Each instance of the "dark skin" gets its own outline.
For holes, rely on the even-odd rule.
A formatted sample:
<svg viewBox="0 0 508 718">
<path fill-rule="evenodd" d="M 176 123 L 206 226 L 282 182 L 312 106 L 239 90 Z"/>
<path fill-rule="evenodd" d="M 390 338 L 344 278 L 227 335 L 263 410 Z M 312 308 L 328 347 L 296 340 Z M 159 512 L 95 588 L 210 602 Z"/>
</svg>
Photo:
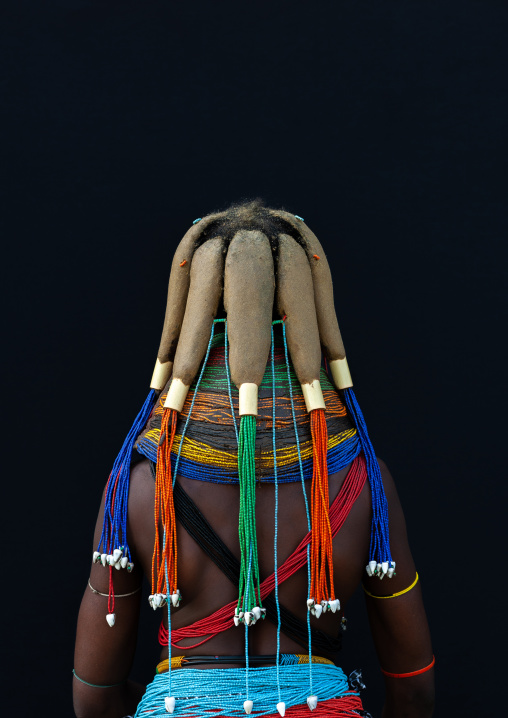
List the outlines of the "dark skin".
<svg viewBox="0 0 508 718">
<path fill-rule="evenodd" d="M 80 677 L 93 684 L 122 684 L 111 688 L 91 688 L 74 679 L 74 705 L 77 718 L 117 718 L 134 713 L 145 688 L 127 680 L 135 651 L 141 593 L 115 600 L 116 625 L 112 629 L 106 624 L 107 598 L 95 595 L 87 587 L 82 601 L 78 623 L 74 668 Z M 391 549 L 397 563 L 396 577 L 382 581 L 366 576 L 370 532 L 371 506 L 370 490 L 367 483 L 333 542 L 335 590 L 343 611 L 311 619 L 317 628 L 336 636 L 344 608 L 361 581 L 368 591 L 377 595 L 387 595 L 406 589 L 414 580 L 416 571 L 408 543 L 404 518 L 393 480 L 384 462 L 380 462 L 389 508 Z M 412 590 L 397 598 L 381 600 L 365 596 L 370 624 L 381 668 L 394 673 L 405 673 L 421 669 L 431 663 L 433 654 L 419 583 Z M 180 607 L 173 612 L 173 628 L 180 628 L 206 616 L 237 597 L 237 590 L 182 528 L 178 525 L 178 585 L 183 597 Z M 150 578 L 154 537 L 153 512 L 155 489 L 148 461 L 144 460 L 133 468 L 131 475 L 128 524 L 129 540 L 135 566 L 132 573 L 114 570 L 115 594 L 128 593 L 140 586 L 143 573 Z M 177 478 L 221 538 L 238 558 L 238 487 Z M 434 701 L 434 673 L 434 669 L 410 678 L 385 678 L 386 694 L 383 718 L 431 718 Z M 306 532 L 306 518 L 300 483 L 279 485 L 279 565 L 291 553 Z M 274 487 L 270 484 L 257 484 L 256 511 L 260 572 L 262 579 L 273 572 Z M 233 627 L 196 649 L 171 651 L 173 655 L 236 655 L 244 652 L 243 632 Z M 302 619 L 306 619 L 307 573 L 301 569 L 279 587 L 279 600 Z M 268 621 L 259 621 L 249 634 L 249 646 L 251 654 L 274 654 L 276 627 Z M 91 567 L 90 582 L 99 592 L 108 593 L 109 570 L 96 564 Z M 336 498 L 349 467 L 329 477 L 330 501 Z M 302 653 L 301 647 L 281 633 L 281 653 Z M 102 503 L 96 526 L 94 544 L 98 545 L 103 517 Z M 168 657 L 167 648 L 162 648 L 161 660 Z"/>
</svg>

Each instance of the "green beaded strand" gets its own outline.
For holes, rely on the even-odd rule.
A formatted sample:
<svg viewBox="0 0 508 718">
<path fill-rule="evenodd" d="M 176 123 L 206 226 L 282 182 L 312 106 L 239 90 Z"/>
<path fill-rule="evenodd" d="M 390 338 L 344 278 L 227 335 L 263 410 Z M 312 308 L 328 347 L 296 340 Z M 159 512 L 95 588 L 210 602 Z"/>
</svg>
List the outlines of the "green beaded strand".
<svg viewBox="0 0 508 718">
<path fill-rule="evenodd" d="M 258 553 L 256 532 L 255 509 L 255 490 L 256 486 L 255 463 L 256 416 L 242 416 L 240 422 L 238 452 L 239 485 L 240 493 L 239 536 L 241 555 L 241 562 L 238 607 L 238 611 L 251 611 L 254 606 L 261 606 Z"/>
</svg>

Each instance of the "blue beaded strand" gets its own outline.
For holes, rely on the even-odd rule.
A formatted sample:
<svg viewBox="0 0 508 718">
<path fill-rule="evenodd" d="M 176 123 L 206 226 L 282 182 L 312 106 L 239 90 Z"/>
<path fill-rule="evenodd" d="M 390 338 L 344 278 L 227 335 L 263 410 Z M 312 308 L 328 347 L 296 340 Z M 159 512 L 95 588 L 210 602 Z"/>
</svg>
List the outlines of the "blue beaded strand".
<svg viewBox="0 0 508 718">
<path fill-rule="evenodd" d="M 182 432 L 179 446 L 173 470 L 173 488 L 175 483 L 182 449 L 186 432 L 191 416 L 192 411 L 197 395 L 198 389 L 204 373 L 209 356 L 214 335 L 215 323 L 225 320 L 214 320 L 212 325 L 210 337 L 205 356 L 195 388 L 193 396 Z"/>
<path fill-rule="evenodd" d="M 350 415 L 356 425 L 366 461 L 369 481 L 371 489 L 373 518 L 372 517 L 369 559 L 381 564 L 385 562 L 392 563 L 389 538 L 389 528 L 388 505 L 384 490 L 381 472 L 373 446 L 369 436 L 364 417 L 352 388 L 348 388 L 343 390 L 345 401 Z"/>
<path fill-rule="evenodd" d="M 280 671 L 280 644 L 281 618 L 279 601 L 278 580 L 278 491 L 277 470 L 276 447 L 276 404 L 275 381 L 274 339 L 274 331 L 272 322 L 271 331 L 271 357 L 272 379 L 272 437 L 274 468 L 275 508 L 275 515 L 274 520 L 275 524 L 274 537 L 274 566 L 275 588 L 275 598 L 277 614 L 276 653 L 276 657 L 278 702 L 281 702 Z"/>
<path fill-rule="evenodd" d="M 168 596 L 167 603 L 168 625 L 168 675 L 167 696 L 171 698 L 172 692 L 171 693 L 172 685 L 172 672 L 171 661 L 172 653 L 171 634 L 172 630 L 171 613 L 171 608 L 172 604 L 169 594 Z M 166 586 L 169 586 L 168 571 L 168 563 L 166 557 L 165 562 L 165 570 Z M 164 546 L 166 537 L 164 529 Z"/>
<path fill-rule="evenodd" d="M 308 499 L 306 494 L 305 479 L 296 419 L 294 404 L 292 384 L 285 326 L 285 322 L 282 321 L 283 337 L 285 360 L 288 378 L 289 389 L 291 406 L 293 422 L 297 447 L 299 465 L 307 522 L 307 529 L 310 534 L 311 531 L 311 522 Z M 307 611 L 308 653 L 309 651 L 309 673 L 310 695 L 314 695 L 313 686 L 312 646 L 311 641 L 310 611 Z M 310 567 L 310 545 L 307 545 L 307 567 L 308 589 L 307 599 L 310 599 L 311 574 Z"/>
<path fill-rule="evenodd" d="M 130 476 L 130 468 L 132 451 L 137 437 L 144 428 L 154 407 L 157 395 L 156 391 L 152 389 L 149 393 L 141 409 L 135 419 L 114 462 L 105 496 L 105 508 L 103 524 L 101 535 L 97 550 L 100 553 L 112 553 L 115 548 L 123 547 L 123 553 L 131 562 L 131 554 L 127 539 L 127 512 Z"/>
<path fill-rule="evenodd" d="M 214 334 L 215 320 L 212 325 L 210 337 L 206 353 L 197 382 L 187 417 L 182 433 L 181 439 L 173 469 L 172 485 L 175 485 L 180 459 L 183 442 L 197 394 L 198 389 L 208 360 Z M 168 673 L 168 697 L 171 697 L 171 674 L 172 676 L 171 666 L 171 601 L 168 595 L 167 605 L 168 621 L 168 654 L 169 658 Z M 165 565 L 166 585 L 169 586 L 167 560 L 166 558 Z M 164 532 L 164 545 L 165 543 L 165 530 Z"/>
<path fill-rule="evenodd" d="M 225 364 L 229 399 L 234 428 L 236 437 L 237 445 L 239 440 L 238 429 L 234 409 L 232 394 L 231 380 L 230 373 L 228 356 L 228 324 L 226 319 L 225 324 Z"/>
</svg>

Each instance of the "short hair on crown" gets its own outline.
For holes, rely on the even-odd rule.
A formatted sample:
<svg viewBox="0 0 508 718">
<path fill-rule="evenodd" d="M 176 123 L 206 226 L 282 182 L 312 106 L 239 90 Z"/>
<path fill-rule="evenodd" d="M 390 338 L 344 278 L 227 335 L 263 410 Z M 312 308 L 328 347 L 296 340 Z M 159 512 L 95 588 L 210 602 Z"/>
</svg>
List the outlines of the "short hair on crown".
<svg viewBox="0 0 508 718">
<path fill-rule="evenodd" d="M 268 238 L 273 252 L 276 254 L 278 250 L 278 235 L 283 234 L 289 235 L 303 247 L 304 241 L 297 229 L 289 222 L 283 218 L 274 214 L 275 209 L 265 205 L 262 199 L 258 198 L 231 204 L 225 211 L 210 213 L 220 215 L 209 223 L 200 235 L 197 244 L 199 246 L 210 239 L 220 236 L 227 247 L 237 232 L 241 230 L 260 231 Z"/>
</svg>

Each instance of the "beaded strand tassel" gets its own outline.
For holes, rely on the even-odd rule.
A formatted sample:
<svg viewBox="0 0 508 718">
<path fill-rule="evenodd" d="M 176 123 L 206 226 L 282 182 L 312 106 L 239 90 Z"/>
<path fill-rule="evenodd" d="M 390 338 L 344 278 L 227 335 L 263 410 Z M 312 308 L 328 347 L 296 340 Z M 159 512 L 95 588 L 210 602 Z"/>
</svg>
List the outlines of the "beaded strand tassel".
<svg viewBox="0 0 508 718">
<path fill-rule="evenodd" d="M 172 692 L 171 649 L 171 634 L 172 628 L 171 607 L 179 607 L 181 595 L 177 587 L 177 540 L 173 490 L 181 457 L 182 447 L 198 391 L 208 360 L 214 336 L 215 324 L 225 320 L 213 320 L 210 337 L 199 375 L 196 382 L 194 394 L 190 403 L 187 418 L 183 427 L 174 467 L 171 464 L 171 455 L 175 437 L 179 411 L 165 407 L 161 424 L 160 440 L 157 453 L 155 511 L 155 527 L 156 537 L 152 565 L 152 595 L 148 598 L 153 609 L 167 605 L 168 625 L 168 650 L 169 662 L 167 684 L 167 694 L 164 700 L 166 712 L 173 713 L 175 709 L 176 699 Z M 163 537 L 163 549 L 160 551 L 159 518 L 162 517 Z"/>
<path fill-rule="evenodd" d="M 258 620 L 262 614 L 261 598 L 259 588 L 259 569 L 255 512 L 255 458 L 256 416 L 242 416 L 240 422 L 238 453 L 239 487 L 240 493 L 239 536 L 241 555 L 241 563 L 238 607 L 236 615 L 245 620 L 246 625 L 250 625 L 253 619 Z"/>
<path fill-rule="evenodd" d="M 280 648 L 281 616 L 278 589 L 279 578 L 278 573 L 278 520 L 279 498 L 277 468 L 276 435 L 276 400 L 275 383 L 274 338 L 274 324 L 272 321 L 271 334 L 271 362 L 272 384 L 272 439 L 274 470 L 275 506 L 274 525 L 274 567 L 275 587 L 274 589 L 277 614 L 276 655 L 276 674 L 278 701 L 276 707 L 280 715 L 284 718 L 286 706 L 285 703 L 281 698 L 280 668 Z"/>
<path fill-rule="evenodd" d="M 125 569 L 130 573 L 134 567 L 127 538 L 127 514 L 130 474 L 131 456 L 136 438 L 147 422 L 152 412 L 158 393 L 152 389 L 149 393 L 141 409 L 133 423 L 116 458 L 106 486 L 104 515 L 102 531 L 97 549 L 93 554 L 93 563 L 101 563 L 105 567 L 109 567 L 109 589 L 107 622 L 110 627 L 114 626 L 116 622 L 113 578 L 113 569 Z"/>
<path fill-rule="evenodd" d="M 311 493 L 311 522 L 312 526 L 311 553 L 311 596 L 315 602 L 314 610 L 317 617 L 330 608 L 336 607 L 335 599 L 333 573 L 332 540 L 329 516 L 329 495 L 327 457 L 328 433 L 324 409 L 315 409 L 310 414 L 310 420 L 313 445 L 313 473 Z"/>
<path fill-rule="evenodd" d="M 388 505 L 383 485 L 382 477 L 379 465 L 367 428 L 364 417 L 359 405 L 352 387 L 348 387 L 343 390 L 345 401 L 350 415 L 356 425 L 361 442 L 366 461 L 372 500 L 372 517 L 369 562 L 366 567 L 367 575 L 372 576 L 377 576 L 381 579 L 385 576 L 390 578 L 395 575 L 395 563 L 392 559 L 390 548 L 389 533 Z"/>
<path fill-rule="evenodd" d="M 155 525 L 155 541 L 152 562 L 152 603 L 156 608 L 165 605 L 169 597 L 173 606 L 177 607 L 181 599 L 177 586 L 177 556 L 176 523 L 173 494 L 173 481 L 171 463 L 171 453 L 175 437 L 178 415 L 176 411 L 169 409 L 164 409 L 161 425 L 161 435 L 157 455 L 155 495 L 154 513 Z M 161 543 L 160 530 L 161 524 L 163 529 L 163 539 Z"/>
<path fill-rule="evenodd" d="M 283 319 L 281 322 L 282 328 L 285 361 L 289 392 L 295 440 L 297 446 L 299 469 L 306 515 L 308 533 L 311 533 L 311 518 L 306 491 L 298 430 L 296 419 L 292 383 L 289 360 L 285 323 Z M 317 705 L 317 696 L 314 696 L 312 666 L 312 648 L 310 618 L 310 611 L 307 611 L 308 652 L 309 660 L 309 684 L 310 692 L 307 698 L 307 703 L 310 709 L 314 710 Z M 307 605 L 310 606 L 312 601 L 311 596 L 311 574 L 310 547 L 308 544 L 306 548 L 307 562 L 307 581 L 308 585 L 307 600 Z"/>
</svg>

